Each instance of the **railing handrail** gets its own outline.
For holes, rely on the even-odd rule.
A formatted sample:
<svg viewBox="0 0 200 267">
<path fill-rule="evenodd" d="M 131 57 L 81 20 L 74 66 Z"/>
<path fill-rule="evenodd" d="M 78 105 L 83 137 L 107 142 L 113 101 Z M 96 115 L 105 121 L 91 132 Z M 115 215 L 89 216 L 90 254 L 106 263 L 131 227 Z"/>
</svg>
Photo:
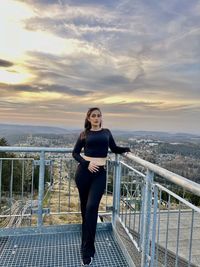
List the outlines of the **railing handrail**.
<svg viewBox="0 0 200 267">
<path fill-rule="evenodd" d="M 159 175 L 169 181 L 184 188 L 185 189 L 195 194 L 196 195 L 200 196 L 200 184 L 199 184 L 188 179 L 180 175 L 174 173 L 155 164 L 151 163 L 136 156 L 135 156 L 131 153 L 125 156 L 125 157 L 133 161 L 138 163 L 148 169 Z"/>
<path fill-rule="evenodd" d="M 161 167 L 155 164 L 151 163 L 136 156 L 132 153 L 128 153 L 125 157 L 129 159 L 138 163 L 147 169 L 148 169 L 159 175 L 169 181 L 175 184 L 180 186 L 196 195 L 200 196 L 200 184 L 194 182 L 180 175 L 176 174 Z M 68 148 L 48 147 L 20 147 L 4 146 L 0 146 L 0 152 L 49 152 L 68 153 L 72 152 L 73 148 Z"/>
<path fill-rule="evenodd" d="M 69 148 L 47 147 L 20 147 L 4 146 L 0 146 L 0 152 L 55 152 L 64 153 L 68 153 L 72 152 L 73 148 Z"/>
</svg>

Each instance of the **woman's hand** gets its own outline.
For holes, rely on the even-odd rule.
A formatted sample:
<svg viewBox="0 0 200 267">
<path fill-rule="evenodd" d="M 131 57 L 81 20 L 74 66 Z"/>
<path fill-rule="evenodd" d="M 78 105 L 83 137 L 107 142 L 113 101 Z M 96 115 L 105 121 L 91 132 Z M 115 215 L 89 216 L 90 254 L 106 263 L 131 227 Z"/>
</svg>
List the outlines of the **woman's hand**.
<svg viewBox="0 0 200 267">
<path fill-rule="evenodd" d="M 127 151 L 129 152 L 122 153 L 126 156 L 130 153 L 131 153 L 131 151 Z"/>
<path fill-rule="evenodd" d="M 91 161 L 90 162 L 88 168 L 90 172 L 97 172 L 99 170 L 99 166 L 95 163 Z"/>
</svg>

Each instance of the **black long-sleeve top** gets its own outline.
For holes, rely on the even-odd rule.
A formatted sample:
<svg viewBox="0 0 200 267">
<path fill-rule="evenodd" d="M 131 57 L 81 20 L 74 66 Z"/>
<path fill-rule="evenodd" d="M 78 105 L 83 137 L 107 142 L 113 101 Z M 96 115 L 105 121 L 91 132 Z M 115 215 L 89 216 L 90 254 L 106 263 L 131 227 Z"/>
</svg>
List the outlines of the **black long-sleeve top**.
<svg viewBox="0 0 200 267">
<path fill-rule="evenodd" d="M 81 138 L 82 134 L 83 133 L 80 134 L 78 139 L 75 145 L 73 150 L 72 155 L 79 163 L 87 167 L 89 165 L 89 161 L 85 160 L 80 154 L 83 147 L 85 156 L 102 158 L 107 157 L 108 149 L 109 147 L 113 153 L 120 154 L 127 152 L 130 152 L 130 148 L 126 147 L 121 147 L 117 146 L 109 129 L 104 129 L 103 127 L 103 129 L 96 131 L 89 130 L 87 133 L 85 138 Z"/>
</svg>

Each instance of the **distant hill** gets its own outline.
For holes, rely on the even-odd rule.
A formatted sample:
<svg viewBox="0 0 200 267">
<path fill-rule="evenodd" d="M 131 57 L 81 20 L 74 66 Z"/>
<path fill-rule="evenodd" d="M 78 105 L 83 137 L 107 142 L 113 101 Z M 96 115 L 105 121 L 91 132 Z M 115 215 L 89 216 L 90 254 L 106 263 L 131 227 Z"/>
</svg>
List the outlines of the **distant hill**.
<svg viewBox="0 0 200 267">
<path fill-rule="evenodd" d="M 58 135 L 59 139 L 59 135 L 74 134 L 78 133 L 83 129 L 76 129 L 64 128 L 45 126 L 20 125 L 8 124 L 0 124 L 0 138 L 5 137 L 8 141 L 10 145 L 11 145 L 28 135 L 32 134 L 33 135 Z M 123 130 L 111 129 L 114 136 L 121 138 L 133 138 L 154 139 L 161 140 L 169 142 L 177 142 L 181 141 L 196 142 L 200 142 L 200 135 L 191 134 L 185 133 L 170 133 L 166 132 L 148 131 L 129 131 Z"/>
<path fill-rule="evenodd" d="M 22 125 L 16 125 L 4 124 L 0 124 L 0 135 L 3 136 L 1 135 L 5 136 L 15 134 L 39 134 L 37 133 L 46 134 L 50 133 L 55 134 L 62 134 L 66 133 L 67 130 L 62 128 L 45 126 L 40 126 Z"/>
<path fill-rule="evenodd" d="M 118 130 L 114 129 L 116 130 L 112 130 L 112 132 L 115 132 L 119 134 L 123 134 L 123 133 L 128 135 L 129 134 L 133 134 L 141 137 L 142 136 L 162 136 L 164 137 L 175 136 L 186 137 L 184 136 L 191 137 L 200 137 L 200 135 L 188 133 L 177 133 L 179 132 L 175 133 L 170 132 L 154 131 L 134 131 L 126 130 L 128 131 L 122 130 Z"/>
<path fill-rule="evenodd" d="M 28 135 L 32 134 L 33 135 L 38 134 L 36 135 L 43 134 L 49 134 L 62 135 L 71 132 L 71 130 L 57 127 L 40 126 L 22 125 L 18 125 L 4 124 L 0 124 L 0 138 L 3 137 L 5 137 L 11 145 L 17 141 L 21 138 Z"/>
<path fill-rule="evenodd" d="M 113 135 L 116 136 L 125 138 L 129 138 L 144 139 L 158 140 L 166 142 L 178 142 L 182 143 L 187 142 L 196 143 L 200 143 L 200 135 L 193 134 L 187 133 L 175 133 L 156 131 L 127 131 L 117 130 L 113 130 Z"/>
</svg>

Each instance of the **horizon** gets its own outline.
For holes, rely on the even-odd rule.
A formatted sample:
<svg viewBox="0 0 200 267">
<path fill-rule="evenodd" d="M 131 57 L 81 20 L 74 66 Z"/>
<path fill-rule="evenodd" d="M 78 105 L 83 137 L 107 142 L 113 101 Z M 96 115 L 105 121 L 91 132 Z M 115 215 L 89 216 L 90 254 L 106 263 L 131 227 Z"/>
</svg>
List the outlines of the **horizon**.
<svg viewBox="0 0 200 267">
<path fill-rule="evenodd" d="M 200 134 L 200 51 L 199 47 L 200 39 L 200 21 L 199 17 L 200 7 L 200 1 L 192 0 L 157 1 L 139 0 L 102 1 L 98 0 L 2 0 L 0 12 L 1 45 L 0 56 L 0 123 L 11 124 L 38 125 L 50 127 L 67 127 L 81 129 L 89 106 L 98 106 L 103 112 L 103 124 L 108 128 L 132 131 L 177 132 L 195 134 Z"/>
<path fill-rule="evenodd" d="M 156 133 L 178 135 L 178 134 L 189 135 L 200 136 L 200 133 L 185 132 L 167 131 L 159 131 L 141 130 L 122 129 L 118 128 L 110 128 L 111 131 L 123 131 L 128 133 L 129 131 L 130 133 L 135 132 L 135 133 L 139 132 Z M 52 126 L 46 125 L 41 125 L 23 124 L 15 124 L 1 123 L 0 121 L 0 128 L 1 126 L 2 125 L 11 126 L 28 127 L 48 128 L 52 128 L 64 130 L 73 130 L 77 131 L 80 130 L 80 131 L 84 129 L 83 127 L 75 128 L 74 127 L 72 128 L 61 126 L 56 126 L 50 125 Z M 109 128 L 107 127 L 102 127 L 105 128 Z"/>
</svg>

